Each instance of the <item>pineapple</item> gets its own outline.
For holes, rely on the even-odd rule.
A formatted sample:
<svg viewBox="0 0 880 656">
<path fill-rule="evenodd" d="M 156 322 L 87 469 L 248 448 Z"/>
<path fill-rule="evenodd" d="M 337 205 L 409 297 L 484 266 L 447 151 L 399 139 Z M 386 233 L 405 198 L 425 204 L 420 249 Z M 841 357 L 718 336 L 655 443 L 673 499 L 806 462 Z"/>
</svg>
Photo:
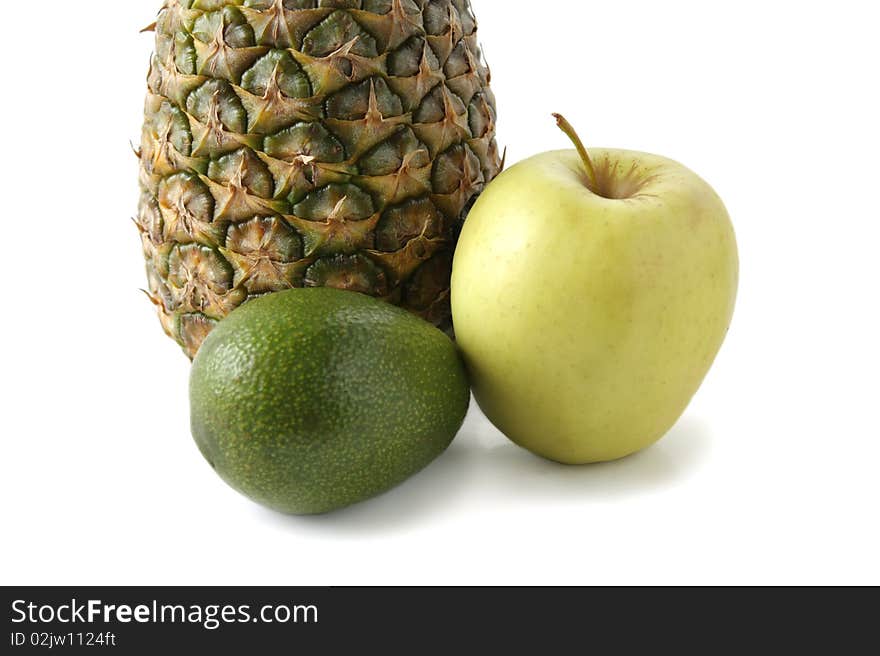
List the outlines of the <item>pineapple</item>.
<svg viewBox="0 0 880 656">
<path fill-rule="evenodd" d="M 292 287 L 327 286 L 369 294 L 401 306 L 442 328 L 450 325 L 449 293 L 452 255 L 465 216 L 483 188 L 503 167 L 495 139 L 495 106 L 469 0 L 166 0 L 155 24 L 156 50 L 150 66 L 140 158 L 141 197 L 137 222 L 146 256 L 149 291 L 166 332 L 192 357 L 215 324 L 246 300 Z"/>
</svg>

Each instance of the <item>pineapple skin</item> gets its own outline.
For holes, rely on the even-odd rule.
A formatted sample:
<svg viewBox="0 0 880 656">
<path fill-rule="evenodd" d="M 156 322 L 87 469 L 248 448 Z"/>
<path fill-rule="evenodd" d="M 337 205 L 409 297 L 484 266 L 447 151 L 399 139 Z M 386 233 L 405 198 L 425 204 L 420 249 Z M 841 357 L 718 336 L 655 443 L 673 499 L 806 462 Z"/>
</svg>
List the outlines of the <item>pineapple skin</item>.
<svg viewBox="0 0 880 656">
<path fill-rule="evenodd" d="M 150 66 L 140 157 L 140 201 L 137 221 L 147 265 L 148 291 L 165 330 L 192 359 L 213 325 L 248 299 L 293 287 L 333 287 L 373 295 L 405 308 L 443 329 L 451 325 L 449 294 L 453 253 L 464 219 L 482 189 L 503 168 L 495 137 L 496 113 L 489 72 L 477 42 L 477 25 L 468 0 L 166 0 L 153 27 L 157 47 Z"/>
</svg>

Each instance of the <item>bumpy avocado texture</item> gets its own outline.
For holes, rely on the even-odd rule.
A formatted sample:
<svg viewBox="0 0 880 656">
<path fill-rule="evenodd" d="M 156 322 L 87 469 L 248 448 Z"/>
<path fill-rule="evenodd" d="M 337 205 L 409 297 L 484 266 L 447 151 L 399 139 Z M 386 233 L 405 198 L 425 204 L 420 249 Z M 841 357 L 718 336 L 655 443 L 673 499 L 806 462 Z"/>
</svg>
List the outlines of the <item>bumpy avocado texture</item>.
<svg viewBox="0 0 880 656">
<path fill-rule="evenodd" d="M 256 502 L 289 514 L 314 514 L 332 511 L 367 499 L 392 488 L 426 467 L 447 448 L 462 425 L 471 396 L 464 366 L 451 339 L 435 327 L 404 310 L 360 294 L 326 288 L 288 290 L 252 300 L 233 312 L 208 336 L 193 363 L 190 388 L 192 433 L 204 457 L 227 483 Z"/>
</svg>

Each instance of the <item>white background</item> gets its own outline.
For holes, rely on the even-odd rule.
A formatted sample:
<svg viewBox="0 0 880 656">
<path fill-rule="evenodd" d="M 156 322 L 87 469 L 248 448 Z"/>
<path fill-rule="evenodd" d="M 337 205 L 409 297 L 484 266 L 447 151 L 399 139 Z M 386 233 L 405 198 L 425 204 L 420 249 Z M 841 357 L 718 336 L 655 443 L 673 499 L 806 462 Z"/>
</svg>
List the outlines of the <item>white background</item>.
<svg viewBox="0 0 880 656">
<path fill-rule="evenodd" d="M 542 150 L 568 147 L 549 115 L 563 110 L 591 144 L 652 151 L 680 160 L 715 185 L 734 218 L 741 249 L 742 281 L 734 327 L 714 368 L 680 424 L 656 447 L 621 463 L 569 469 L 542 461 L 508 443 L 474 410 L 452 449 L 424 473 L 381 498 L 330 516 L 294 519 L 264 510 L 226 488 L 203 461 L 188 433 L 187 360 L 162 332 L 147 298 L 137 231 L 128 218 L 135 213 L 137 165 L 128 143 L 138 141 L 151 35 L 137 32 L 152 21 L 160 0 L 81 4 L 56 0 L 12 17 L 2 36 L 2 325 L 2 584 L 705 584 L 880 583 L 880 427 L 878 423 L 880 196 L 877 12 L 872 3 L 540 0 L 474 0 L 500 110 L 500 136 L 510 164 Z"/>
</svg>

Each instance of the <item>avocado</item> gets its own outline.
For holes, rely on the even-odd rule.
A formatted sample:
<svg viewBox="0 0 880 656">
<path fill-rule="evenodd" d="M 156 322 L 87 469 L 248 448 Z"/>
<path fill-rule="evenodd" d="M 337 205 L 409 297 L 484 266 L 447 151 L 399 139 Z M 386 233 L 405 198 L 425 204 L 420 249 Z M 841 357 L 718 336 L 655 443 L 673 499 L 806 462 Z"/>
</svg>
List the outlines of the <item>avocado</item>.
<svg viewBox="0 0 880 656">
<path fill-rule="evenodd" d="M 191 430 L 199 449 L 216 472 L 232 487 L 258 503 L 288 514 L 319 514 L 342 508 L 389 490 L 423 469 L 445 451 L 462 425 L 471 397 L 465 369 L 451 338 L 419 317 L 382 301 L 358 293 L 326 288 L 286 290 L 249 301 L 220 322 L 203 343 L 193 363 L 190 382 Z"/>
</svg>

